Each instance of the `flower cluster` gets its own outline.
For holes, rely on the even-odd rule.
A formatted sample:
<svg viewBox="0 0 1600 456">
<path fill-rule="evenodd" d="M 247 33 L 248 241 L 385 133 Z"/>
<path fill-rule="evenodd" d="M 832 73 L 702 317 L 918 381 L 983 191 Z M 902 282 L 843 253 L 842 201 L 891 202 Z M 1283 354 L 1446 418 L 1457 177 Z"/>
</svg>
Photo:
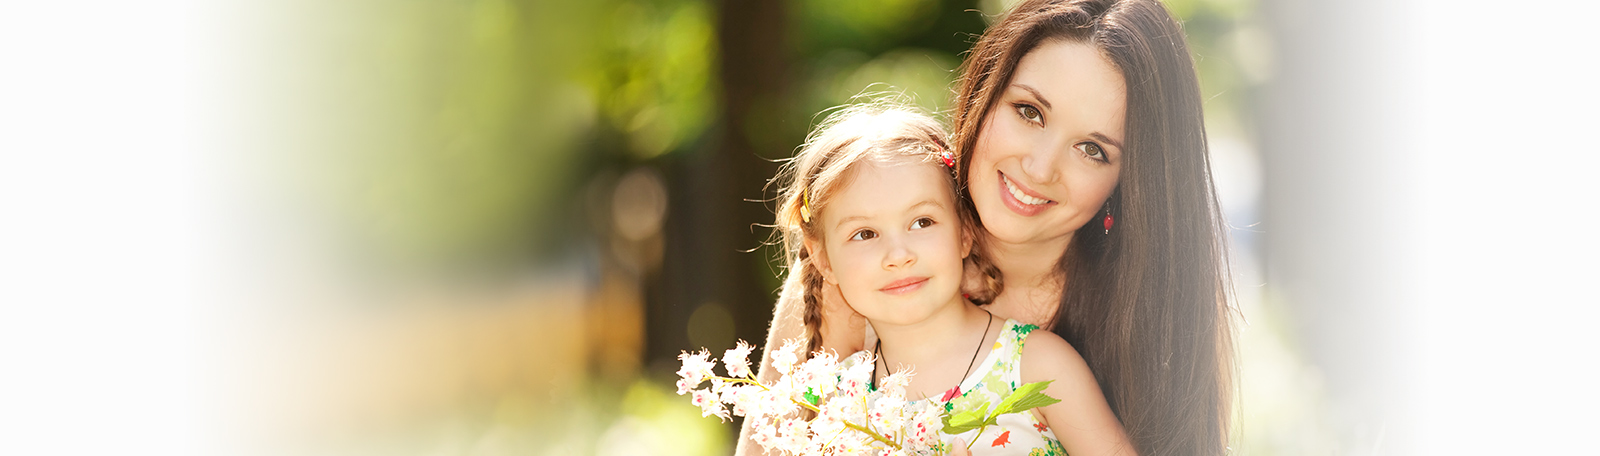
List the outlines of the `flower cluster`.
<svg viewBox="0 0 1600 456">
<path fill-rule="evenodd" d="M 863 351 L 841 360 L 830 352 L 818 352 L 803 361 L 801 343 L 791 339 L 771 354 L 774 368 L 782 376 L 774 383 L 764 384 L 754 378 L 748 359 L 753 347 L 741 341 L 721 357 L 729 376 L 718 376 L 712 371 L 716 364 L 707 350 L 679 355 L 683 367 L 679 370 L 678 395 L 691 394 L 691 402 L 702 409 L 702 414 L 725 420 L 732 415 L 743 416 L 752 426 L 752 440 L 769 450 L 789 454 L 882 455 L 943 455 L 950 447 L 939 439 L 946 412 L 942 401 L 908 402 L 905 396 L 912 372 L 896 372 L 884 378 L 876 390 L 869 388 L 877 360 Z M 708 381 L 710 387 L 699 388 Z"/>
</svg>

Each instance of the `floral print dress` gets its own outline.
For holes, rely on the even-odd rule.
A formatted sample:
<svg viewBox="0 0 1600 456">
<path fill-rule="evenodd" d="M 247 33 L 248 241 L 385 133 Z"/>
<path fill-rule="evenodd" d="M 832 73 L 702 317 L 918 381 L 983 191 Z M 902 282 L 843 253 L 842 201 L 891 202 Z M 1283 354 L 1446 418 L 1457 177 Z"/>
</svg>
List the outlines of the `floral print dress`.
<svg viewBox="0 0 1600 456">
<path fill-rule="evenodd" d="M 1013 320 L 1007 320 L 989 354 L 973 372 L 960 385 L 960 395 L 950 400 L 945 406 L 953 412 L 977 409 L 985 404 L 997 405 L 1020 385 L 1020 366 L 1024 341 L 1029 333 L 1039 327 L 1030 324 L 1025 325 Z M 1023 455 L 1030 456 L 1067 455 L 1052 430 L 1037 419 L 1033 411 L 1029 411 L 1001 415 L 997 420 L 998 425 L 945 437 L 947 443 L 957 437 L 971 444 L 970 448 L 972 455 Z"/>
</svg>

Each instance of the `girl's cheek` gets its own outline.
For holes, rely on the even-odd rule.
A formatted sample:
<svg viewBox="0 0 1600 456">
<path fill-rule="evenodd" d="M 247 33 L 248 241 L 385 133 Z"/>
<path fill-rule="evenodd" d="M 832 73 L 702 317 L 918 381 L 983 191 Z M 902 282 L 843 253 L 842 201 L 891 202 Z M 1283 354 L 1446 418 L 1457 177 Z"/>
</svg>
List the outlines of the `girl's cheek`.
<svg viewBox="0 0 1600 456">
<path fill-rule="evenodd" d="M 928 255 L 937 257 L 929 259 L 936 259 L 942 261 L 946 261 L 953 258 L 959 260 L 960 252 L 960 242 L 959 235 L 947 236 L 940 232 L 941 236 L 929 236 L 922 244 L 920 249 L 924 255 Z"/>
</svg>

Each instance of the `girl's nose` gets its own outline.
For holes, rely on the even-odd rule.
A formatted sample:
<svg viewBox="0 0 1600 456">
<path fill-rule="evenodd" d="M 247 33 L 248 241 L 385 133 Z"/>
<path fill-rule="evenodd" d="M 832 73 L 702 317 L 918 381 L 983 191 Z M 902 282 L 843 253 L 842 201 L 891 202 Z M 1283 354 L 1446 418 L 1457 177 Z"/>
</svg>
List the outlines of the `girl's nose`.
<svg viewBox="0 0 1600 456">
<path fill-rule="evenodd" d="M 886 254 L 884 267 L 891 270 L 908 267 L 914 264 L 916 260 L 916 254 L 908 247 L 904 241 L 896 241 Z"/>
</svg>

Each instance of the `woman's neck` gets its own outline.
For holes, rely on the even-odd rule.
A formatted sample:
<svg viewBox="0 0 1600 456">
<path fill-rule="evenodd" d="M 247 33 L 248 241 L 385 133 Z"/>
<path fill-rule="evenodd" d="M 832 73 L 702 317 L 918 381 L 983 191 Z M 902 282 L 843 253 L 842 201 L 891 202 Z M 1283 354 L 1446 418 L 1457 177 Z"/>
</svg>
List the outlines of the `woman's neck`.
<svg viewBox="0 0 1600 456">
<path fill-rule="evenodd" d="M 1000 271 L 1005 284 L 1001 294 L 986 308 L 1000 317 L 1014 319 L 1023 323 L 1044 326 L 1052 322 L 1059 310 L 1065 277 L 1059 266 L 1062 257 L 1070 245 L 1070 236 L 1048 245 L 1007 243 L 990 236 L 986 238 L 985 251 L 992 262 Z"/>
</svg>

